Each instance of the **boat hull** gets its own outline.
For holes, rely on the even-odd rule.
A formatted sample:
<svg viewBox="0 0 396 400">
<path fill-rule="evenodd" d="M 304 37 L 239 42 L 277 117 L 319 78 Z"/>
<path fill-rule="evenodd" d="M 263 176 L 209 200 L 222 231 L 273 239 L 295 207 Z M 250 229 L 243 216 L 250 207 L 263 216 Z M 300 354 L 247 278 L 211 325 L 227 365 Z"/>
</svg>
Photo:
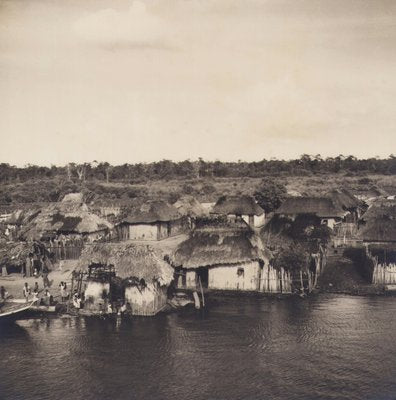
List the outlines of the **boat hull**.
<svg viewBox="0 0 396 400">
<path fill-rule="evenodd" d="M 34 302 L 24 304 L 7 302 L 1 306 L 0 311 L 0 324 L 7 323 L 11 323 L 17 320 L 17 319 L 21 319 L 25 318 L 28 314 L 30 309 Z"/>
</svg>

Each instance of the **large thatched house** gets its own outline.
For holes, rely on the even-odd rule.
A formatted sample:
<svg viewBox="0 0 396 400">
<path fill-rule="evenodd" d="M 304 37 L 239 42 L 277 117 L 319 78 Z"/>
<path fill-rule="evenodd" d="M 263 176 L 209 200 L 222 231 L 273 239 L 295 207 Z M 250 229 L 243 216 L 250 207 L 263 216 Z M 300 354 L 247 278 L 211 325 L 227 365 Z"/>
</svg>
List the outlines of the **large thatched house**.
<svg viewBox="0 0 396 400">
<path fill-rule="evenodd" d="M 122 240 L 159 240 L 183 233 L 185 228 L 184 219 L 177 209 L 164 201 L 149 201 L 127 211 L 127 216 L 118 224 L 117 229 L 118 237 Z"/>
<path fill-rule="evenodd" d="M 329 198 L 323 197 L 288 197 L 275 212 L 275 215 L 287 217 L 293 220 L 299 215 L 304 215 L 311 214 L 320 217 L 321 223 L 333 228 L 337 222 L 341 222 L 348 212 L 342 209 L 342 207 Z"/>
<path fill-rule="evenodd" d="M 265 221 L 265 211 L 260 207 L 252 196 L 242 195 L 237 196 L 221 196 L 218 200 L 211 211 L 211 214 L 218 215 L 226 215 L 231 220 L 243 219 L 250 227 L 259 227 L 263 225 Z"/>
<path fill-rule="evenodd" d="M 274 292 L 287 292 L 290 288 L 290 280 L 288 275 L 283 269 L 275 270 L 269 263 L 269 254 L 263 247 L 260 239 L 244 223 L 234 224 L 225 223 L 198 228 L 191 234 L 190 238 L 180 244 L 172 256 L 172 263 L 176 267 L 177 287 L 182 288 L 199 289 L 201 285 L 205 288 L 211 289 Z"/>
<path fill-rule="evenodd" d="M 21 237 L 28 240 L 36 240 L 47 239 L 59 235 L 71 237 L 80 237 L 85 240 L 92 241 L 99 240 L 109 233 L 113 226 L 109 222 L 90 212 L 85 204 L 70 202 L 61 202 L 52 204 L 40 210 L 32 220 L 21 229 Z"/>
<path fill-rule="evenodd" d="M 164 308 L 167 300 L 167 289 L 173 279 L 174 270 L 164 259 L 164 255 L 157 249 L 145 244 L 141 244 L 121 242 L 122 243 L 99 243 L 85 248 L 81 256 L 76 269 L 77 272 L 89 272 L 92 267 L 114 271 L 115 277 L 123 281 L 124 292 L 121 294 L 125 303 L 129 303 L 133 315 L 154 315 Z M 85 292 L 85 301 L 89 309 L 96 309 L 104 302 L 103 297 L 108 301 L 117 300 L 113 295 L 116 289 L 109 279 L 97 279 L 97 273 L 95 277 L 88 277 Z"/>
</svg>

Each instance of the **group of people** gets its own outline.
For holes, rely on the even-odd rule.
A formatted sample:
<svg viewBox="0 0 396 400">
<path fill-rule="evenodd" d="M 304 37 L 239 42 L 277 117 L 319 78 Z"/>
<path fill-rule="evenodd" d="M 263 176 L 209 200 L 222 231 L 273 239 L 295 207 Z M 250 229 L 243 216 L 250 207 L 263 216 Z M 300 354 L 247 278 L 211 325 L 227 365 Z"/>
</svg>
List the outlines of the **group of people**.
<svg viewBox="0 0 396 400">
<path fill-rule="evenodd" d="M 39 294 L 40 292 L 38 282 L 35 282 L 33 290 L 30 287 L 27 282 L 25 282 L 23 288 L 23 295 L 26 301 L 27 302 L 31 301 L 35 302 L 36 305 L 40 305 L 42 304 L 48 306 L 52 305 L 53 303 L 53 297 L 50 292 L 48 288 L 44 288 L 44 291 L 42 296 L 40 298 Z"/>
<path fill-rule="evenodd" d="M 52 266 L 51 262 L 45 254 L 30 253 L 26 259 L 25 264 L 23 271 L 23 276 L 28 278 L 33 276 L 33 277 L 37 278 L 41 276 L 43 279 L 44 286 L 47 287 L 49 286 L 48 275 L 50 270 Z"/>
</svg>

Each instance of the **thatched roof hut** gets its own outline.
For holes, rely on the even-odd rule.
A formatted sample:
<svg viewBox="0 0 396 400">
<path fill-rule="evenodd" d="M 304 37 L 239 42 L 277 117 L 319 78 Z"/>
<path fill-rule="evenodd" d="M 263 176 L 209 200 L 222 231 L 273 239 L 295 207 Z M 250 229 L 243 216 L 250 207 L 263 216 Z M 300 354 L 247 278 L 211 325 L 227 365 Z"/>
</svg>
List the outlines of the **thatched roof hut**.
<svg viewBox="0 0 396 400">
<path fill-rule="evenodd" d="M 212 209 L 211 213 L 215 214 L 226 215 L 254 215 L 258 216 L 264 214 L 264 210 L 257 204 L 255 200 L 252 196 L 244 195 L 240 195 L 238 196 L 224 196 L 220 197 Z"/>
<path fill-rule="evenodd" d="M 173 265 L 177 267 L 181 266 L 187 269 L 195 269 L 200 267 L 221 265 L 228 264 L 238 264 L 256 260 L 262 260 L 265 254 L 263 247 L 259 238 L 245 225 L 236 226 L 236 225 L 223 224 L 219 226 L 209 226 L 205 228 L 196 229 L 187 240 L 181 243 L 175 251 L 171 258 Z"/>
<path fill-rule="evenodd" d="M 385 200 L 373 204 L 364 215 L 362 219 L 363 224 L 358 231 L 358 237 L 364 241 L 369 242 L 396 242 L 396 201 L 392 200 Z"/>
<path fill-rule="evenodd" d="M 162 286 L 169 285 L 173 279 L 174 271 L 172 267 L 164 260 L 164 256 L 160 250 L 148 245 L 121 242 L 123 243 L 100 243 L 86 247 L 83 251 L 76 267 L 76 271 L 87 271 L 89 266 L 96 264 L 107 266 L 114 265 L 117 276 L 123 279 L 133 278 L 142 279 L 146 282 L 156 281 Z"/>
<path fill-rule="evenodd" d="M 107 231 L 114 227 L 109 222 L 90 212 L 85 204 L 82 205 L 71 202 L 55 203 L 41 210 L 21 231 L 21 237 L 30 240 L 39 240 L 47 235 L 56 234 L 88 234 L 98 232 Z"/>
<path fill-rule="evenodd" d="M 158 222 L 166 222 L 178 220 L 178 219 L 183 218 L 176 208 L 170 205 L 164 201 L 161 200 L 157 201 L 148 201 L 136 207 L 132 207 L 132 208 L 128 210 L 127 215 L 122 221 L 123 223 L 134 224 L 148 224 Z"/>
<path fill-rule="evenodd" d="M 343 209 L 348 210 L 356 209 L 364 207 L 364 202 L 360 200 L 351 193 L 346 189 L 342 188 L 340 189 L 334 189 L 326 193 L 326 197 L 328 197 L 333 200 L 333 202 Z"/>
<path fill-rule="evenodd" d="M 333 200 L 329 198 L 323 197 L 288 197 L 282 204 L 275 212 L 275 214 L 288 215 L 309 214 L 313 214 L 321 218 L 338 217 L 342 217 L 345 215 L 345 211 L 337 204 Z"/>
<path fill-rule="evenodd" d="M 196 218 L 194 217 L 199 217 L 204 216 L 208 214 L 207 210 L 203 207 L 201 203 L 197 201 L 194 197 L 189 195 L 186 195 L 179 198 L 173 205 L 178 211 L 182 216 L 186 216 Z"/>
</svg>

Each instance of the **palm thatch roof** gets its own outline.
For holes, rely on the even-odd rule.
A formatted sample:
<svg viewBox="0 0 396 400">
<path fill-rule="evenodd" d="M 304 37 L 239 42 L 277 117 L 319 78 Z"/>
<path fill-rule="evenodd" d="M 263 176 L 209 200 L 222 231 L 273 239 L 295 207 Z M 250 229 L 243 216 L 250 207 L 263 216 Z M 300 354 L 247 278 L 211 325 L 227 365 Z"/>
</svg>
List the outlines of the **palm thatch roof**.
<svg viewBox="0 0 396 400">
<path fill-rule="evenodd" d="M 396 200 L 383 200 L 373 204 L 364 215 L 362 219 L 364 225 L 359 228 L 358 237 L 363 240 L 369 242 L 396 242 Z"/>
<path fill-rule="evenodd" d="M 95 264 L 108 265 L 106 266 L 114 265 L 117 276 L 123 279 L 132 278 L 143 279 L 147 282 L 156 281 L 163 285 L 169 285 L 173 278 L 174 274 L 174 270 L 168 263 L 164 261 L 164 255 L 159 249 L 155 249 L 149 245 L 124 242 L 120 243 L 100 243 L 85 247 L 82 253 L 76 268 L 77 271 L 87 271 L 89 266 Z"/>
<path fill-rule="evenodd" d="M 55 233 L 58 234 L 67 234 L 69 233 L 84 234 L 106 231 L 114 227 L 109 222 L 90 212 L 85 204 L 81 205 L 73 202 L 67 202 L 63 203 L 55 203 L 41 210 L 21 231 L 21 237 L 30 240 L 39 240 L 47 235 Z"/>
<path fill-rule="evenodd" d="M 29 254 L 35 252 L 35 247 L 39 247 L 41 254 L 48 253 L 45 248 L 43 244 L 39 242 L 32 243 L 24 242 L 0 242 L 0 265 L 13 265 L 18 266 L 24 263 Z"/>
<path fill-rule="evenodd" d="M 7 224 L 22 226 L 28 223 L 32 220 L 39 214 L 40 210 L 39 206 L 31 206 L 33 207 L 15 210 L 7 220 Z"/>
<path fill-rule="evenodd" d="M 189 195 L 186 195 L 179 198 L 173 205 L 178 211 L 182 216 L 197 217 L 203 216 L 208 214 L 207 210 L 203 207 L 201 203 L 197 201 L 194 197 Z"/>
<path fill-rule="evenodd" d="M 258 216 L 263 214 L 264 210 L 258 205 L 253 197 L 247 195 L 233 196 L 224 196 L 220 197 L 212 209 L 211 213 L 215 214 L 230 215 L 254 215 Z"/>
<path fill-rule="evenodd" d="M 333 202 L 342 208 L 342 209 L 347 210 L 363 207 L 364 203 L 356 197 L 350 192 L 346 189 L 343 188 L 339 189 L 334 189 L 330 191 L 326 194 L 326 197 L 328 197 L 333 200 Z"/>
<path fill-rule="evenodd" d="M 238 227 L 235 225 L 223 225 L 221 226 L 209 226 L 206 228 L 200 228 L 195 230 L 190 237 L 179 245 L 171 257 L 173 265 L 189 269 L 195 269 L 199 267 L 224 265 L 227 264 L 238 264 L 255 260 L 261 260 L 268 257 L 260 239 L 249 229 L 245 226 Z"/>
<path fill-rule="evenodd" d="M 131 208 L 128 212 L 128 216 L 122 220 L 122 223 L 135 224 L 148 224 L 158 222 L 165 222 L 174 221 L 182 218 L 182 216 L 175 207 L 171 206 L 167 202 L 159 200 L 160 201 L 148 201 L 136 207 Z"/>
<path fill-rule="evenodd" d="M 275 214 L 291 215 L 306 214 L 313 214 L 323 218 L 330 217 L 342 217 L 345 215 L 345 211 L 337 204 L 335 204 L 333 200 L 329 198 L 323 197 L 288 197 L 282 204 L 275 212 Z"/>
</svg>

